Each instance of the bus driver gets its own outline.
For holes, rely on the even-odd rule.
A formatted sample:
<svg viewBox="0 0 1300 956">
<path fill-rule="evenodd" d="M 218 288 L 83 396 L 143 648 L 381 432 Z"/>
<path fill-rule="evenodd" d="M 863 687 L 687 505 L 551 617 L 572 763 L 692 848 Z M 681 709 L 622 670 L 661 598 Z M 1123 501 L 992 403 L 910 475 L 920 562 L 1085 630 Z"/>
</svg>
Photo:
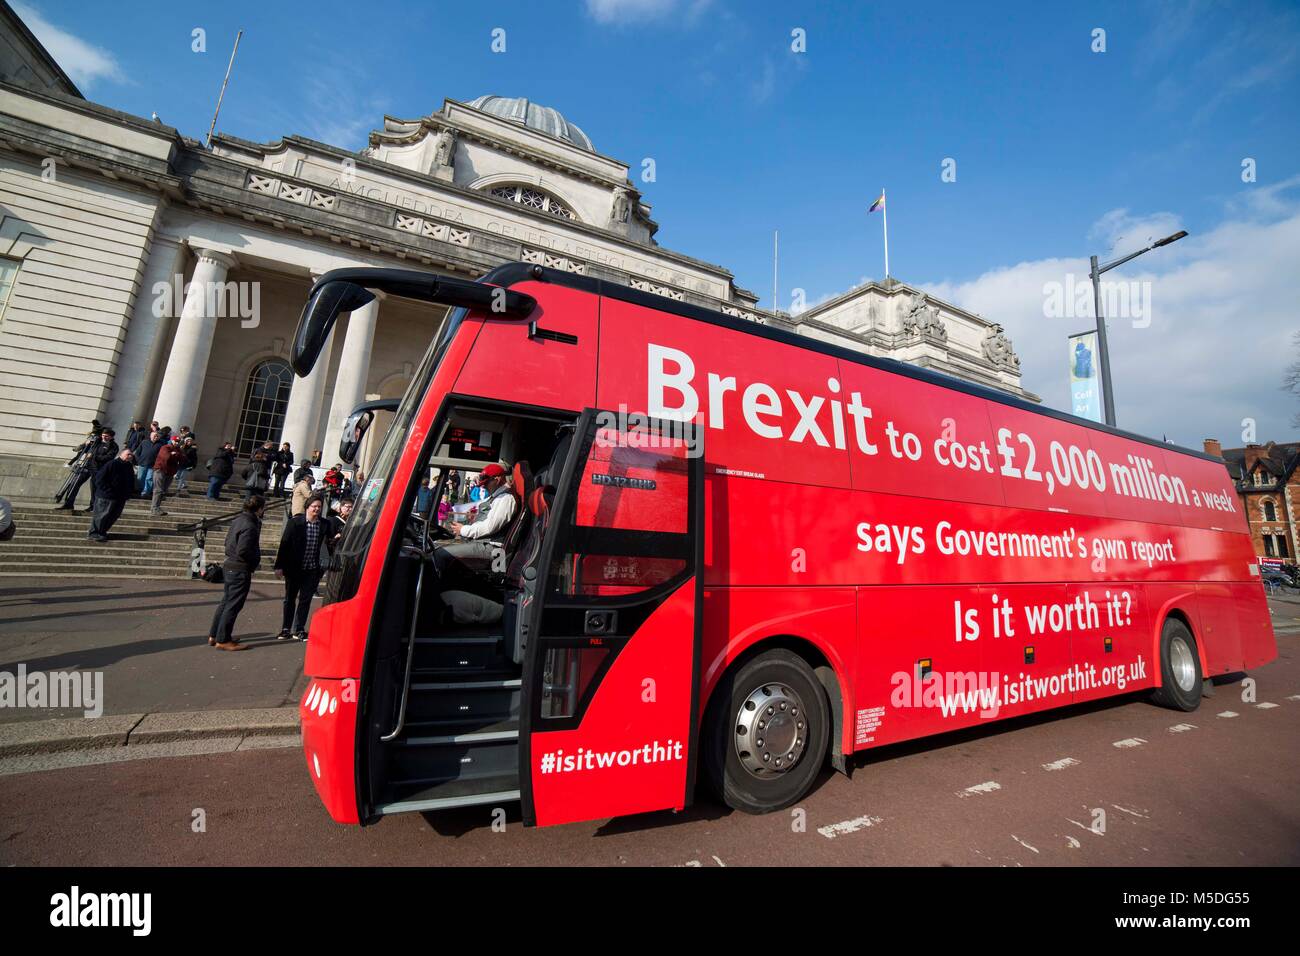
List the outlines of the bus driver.
<svg viewBox="0 0 1300 956">
<path fill-rule="evenodd" d="M 491 569 L 494 555 L 501 550 L 519 505 L 514 496 L 510 481 L 511 473 L 499 464 L 489 464 L 481 472 L 477 482 L 486 493 L 486 498 L 480 502 L 474 519 L 468 523 L 452 522 L 448 527 L 455 540 L 434 549 L 434 563 L 441 579 L 447 582 L 448 576 Z"/>
</svg>

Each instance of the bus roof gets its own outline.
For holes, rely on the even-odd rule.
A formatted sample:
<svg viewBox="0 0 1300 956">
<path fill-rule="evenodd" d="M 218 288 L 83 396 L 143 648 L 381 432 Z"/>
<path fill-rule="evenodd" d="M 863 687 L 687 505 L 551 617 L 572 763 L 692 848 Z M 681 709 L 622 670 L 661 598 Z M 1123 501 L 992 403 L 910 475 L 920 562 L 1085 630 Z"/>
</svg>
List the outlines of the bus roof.
<svg viewBox="0 0 1300 956">
<path fill-rule="evenodd" d="M 1223 460 L 1207 453 L 1081 418 L 1054 408 L 1033 403 L 996 389 L 896 360 L 874 356 L 699 306 L 601 279 L 526 263 L 510 263 L 495 268 L 483 276 L 480 281 L 508 288 L 516 283 L 530 280 L 547 282 L 646 307 L 829 355 L 843 360 L 897 374 L 1101 432 L 1221 464 Z"/>
</svg>

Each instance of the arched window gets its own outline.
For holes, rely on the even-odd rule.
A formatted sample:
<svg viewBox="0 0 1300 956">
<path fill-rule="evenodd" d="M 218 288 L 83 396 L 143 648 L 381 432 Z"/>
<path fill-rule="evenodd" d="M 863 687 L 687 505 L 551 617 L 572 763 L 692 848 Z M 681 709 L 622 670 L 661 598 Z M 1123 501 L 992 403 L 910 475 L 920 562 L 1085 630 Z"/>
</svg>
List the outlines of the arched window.
<svg viewBox="0 0 1300 956">
<path fill-rule="evenodd" d="M 1264 520 L 1272 522 L 1277 520 L 1276 513 L 1276 508 L 1274 502 L 1270 499 L 1263 501 Z"/>
<path fill-rule="evenodd" d="M 519 203 L 524 206 L 547 213 L 558 218 L 575 219 L 573 212 L 549 194 L 535 188 L 519 184 L 493 186 L 489 190 L 489 194 L 497 198 Z"/>
<path fill-rule="evenodd" d="M 267 441 L 278 442 L 283 424 L 293 378 L 292 370 L 286 361 L 276 358 L 260 362 L 250 372 L 243 399 L 236 442 L 236 454 L 242 457 L 249 457 L 253 449 Z"/>
</svg>

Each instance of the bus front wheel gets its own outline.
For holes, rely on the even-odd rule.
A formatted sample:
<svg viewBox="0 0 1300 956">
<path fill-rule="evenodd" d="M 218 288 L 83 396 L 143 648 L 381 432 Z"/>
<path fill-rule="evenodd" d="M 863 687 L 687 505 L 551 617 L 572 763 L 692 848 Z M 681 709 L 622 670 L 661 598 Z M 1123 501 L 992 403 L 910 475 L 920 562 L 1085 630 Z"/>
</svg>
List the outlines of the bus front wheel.
<svg viewBox="0 0 1300 956">
<path fill-rule="evenodd" d="M 791 651 L 778 648 L 757 655 L 721 678 L 707 712 L 702 742 L 704 771 L 713 790 L 728 807 L 758 815 L 788 807 L 809 792 L 826 756 L 829 733 L 829 709 L 823 689 L 807 662 Z"/>
<path fill-rule="evenodd" d="M 1161 635 L 1161 664 L 1162 686 L 1153 690 L 1152 699 L 1157 704 L 1186 712 L 1194 711 L 1199 707 L 1202 695 L 1202 677 L 1195 639 L 1184 622 L 1176 618 L 1170 618 L 1165 621 Z"/>
</svg>

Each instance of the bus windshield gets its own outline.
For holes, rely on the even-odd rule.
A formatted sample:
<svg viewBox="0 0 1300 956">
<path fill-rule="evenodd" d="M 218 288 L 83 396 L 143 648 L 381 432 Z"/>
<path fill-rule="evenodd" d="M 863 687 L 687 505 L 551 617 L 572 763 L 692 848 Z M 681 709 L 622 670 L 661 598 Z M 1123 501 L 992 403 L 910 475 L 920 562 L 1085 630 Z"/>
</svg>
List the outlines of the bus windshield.
<svg viewBox="0 0 1300 956">
<path fill-rule="evenodd" d="M 450 310 L 416 370 L 376 455 L 364 484 L 358 491 L 358 499 L 337 552 L 337 560 L 327 592 L 327 600 L 345 600 L 355 592 L 366 551 L 374 533 L 374 527 L 416 411 L 427 393 L 442 358 L 466 314 L 466 308 L 455 308 Z"/>
</svg>

